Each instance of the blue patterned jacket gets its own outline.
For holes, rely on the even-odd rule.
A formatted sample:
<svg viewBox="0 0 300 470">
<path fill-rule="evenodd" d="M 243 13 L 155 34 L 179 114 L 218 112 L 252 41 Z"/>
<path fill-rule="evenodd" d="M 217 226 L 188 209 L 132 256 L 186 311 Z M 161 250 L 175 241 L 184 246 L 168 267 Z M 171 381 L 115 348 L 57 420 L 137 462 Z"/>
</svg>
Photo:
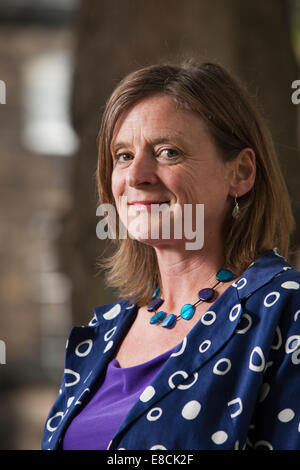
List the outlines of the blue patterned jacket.
<svg viewBox="0 0 300 470">
<path fill-rule="evenodd" d="M 300 273 L 289 265 L 276 248 L 258 259 L 216 300 L 178 346 L 151 383 L 147 387 L 123 421 L 109 445 L 109 450 L 126 449 L 208 450 L 249 449 L 300 449 Z M 68 339 L 64 371 L 60 393 L 51 410 L 46 422 L 42 445 L 42 449 L 60 449 L 65 430 L 72 419 L 83 406 L 95 389 L 95 385 L 105 374 L 108 363 L 113 357 L 135 318 L 138 309 L 136 304 L 130 305 L 126 299 L 95 308 L 93 317 L 88 326 L 73 328 Z"/>
</svg>

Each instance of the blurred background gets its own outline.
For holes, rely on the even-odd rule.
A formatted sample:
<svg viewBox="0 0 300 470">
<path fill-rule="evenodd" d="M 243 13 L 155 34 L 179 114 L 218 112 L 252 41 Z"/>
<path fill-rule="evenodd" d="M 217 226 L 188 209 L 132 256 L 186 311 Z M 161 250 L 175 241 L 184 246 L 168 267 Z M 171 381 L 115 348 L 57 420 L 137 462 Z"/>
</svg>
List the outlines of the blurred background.
<svg viewBox="0 0 300 470">
<path fill-rule="evenodd" d="M 97 138 L 103 107 L 111 91 L 124 75 L 139 66 L 166 59 L 177 61 L 191 56 L 204 60 L 217 60 L 246 82 L 250 91 L 258 100 L 265 117 L 270 125 L 291 196 L 297 224 L 294 240 L 296 248 L 300 246 L 300 154 L 299 150 L 300 106 L 292 103 L 292 82 L 300 78 L 300 0 L 159 0 L 50 0 L 0 0 L 0 77 L 2 81 L 0 101 L 0 254 L 0 338 L 6 345 L 5 364 L 0 364 L 0 449 L 39 449 L 45 420 L 57 394 L 63 370 L 66 339 L 72 325 L 86 324 L 91 318 L 93 306 L 113 301 L 115 293 L 104 286 L 102 274 L 97 271 L 96 262 L 107 245 L 96 237 L 96 215 L 97 199 L 95 179 L 97 160 Z M 299 268 L 299 258 L 296 254 L 292 261 Z"/>
</svg>

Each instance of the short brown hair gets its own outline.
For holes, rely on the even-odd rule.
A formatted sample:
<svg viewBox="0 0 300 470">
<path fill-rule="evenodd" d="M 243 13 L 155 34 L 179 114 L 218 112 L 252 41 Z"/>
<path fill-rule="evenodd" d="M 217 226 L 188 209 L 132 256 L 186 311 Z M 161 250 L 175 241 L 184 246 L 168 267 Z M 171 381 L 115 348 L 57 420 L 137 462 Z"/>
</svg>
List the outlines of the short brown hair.
<svg viewBox="0 0 300 470">
<path fill-rule="evenodd" d="M 144 67 L 131 73 L 123 79 L 113 92 L 106 105 L 99 134 L 99 148 L 97 172 L 99 203 L 114 203 L 111 187 L 111 178 L 113 167 L 110 145 L 116 123 L 122 112 L 130 108 L 142 99 L 157 94 L 163 94 L 173 97 L 178 104 L 198 114 L 205 124 L 224 160 L 234 159 L 242 149 L 247 147 L 254 150 L 256 157 L 256 178 L 253 188 L 239 199 L 240 217 L 236 220 L 228 214 L 224 233 L 225 265 L 239 275 L 244 271 L 252 261 L 276 246 L 284 257 L 288 256 L 291 232 L 294 227 L 294 223 L 289 196 L 282 174 L 269 130 L 256 106 L 242 84 L 220 65 L 207 62 L 200 64 L 190 60 L 180 65 L 172 64 L 161 64 Z M 141 305 L 147 303 L 160 279 L 156 255 L 154 248 L 129 237 L 127 239 L 115 240 L 116 252 L 110 258 L 98 260 L 98 266 L 106 269 L 107 285 L 118 289 L 119 297 L 134 298 Z"/>
</svg>

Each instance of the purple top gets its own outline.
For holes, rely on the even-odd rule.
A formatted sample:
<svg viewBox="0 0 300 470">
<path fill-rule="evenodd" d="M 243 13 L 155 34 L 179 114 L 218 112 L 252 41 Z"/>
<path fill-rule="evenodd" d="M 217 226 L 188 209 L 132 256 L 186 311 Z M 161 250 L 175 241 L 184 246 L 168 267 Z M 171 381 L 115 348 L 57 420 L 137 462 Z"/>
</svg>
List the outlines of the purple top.
<svg viewBox="0 0 300 470">
<path fill-rule="evenodd" d="M 133 367 L 121 368 L 117 360 L 113 359 L 108 365 L 105 378 L 102 384 L 79 414 L 72 420 L 67 429 L 63 441 L 63 450 L 106 450 L 110 442 L 126 416 L 148 384 L 152 381 L 155 376 L 176 347 L 146 362 Z"/>
</svg>

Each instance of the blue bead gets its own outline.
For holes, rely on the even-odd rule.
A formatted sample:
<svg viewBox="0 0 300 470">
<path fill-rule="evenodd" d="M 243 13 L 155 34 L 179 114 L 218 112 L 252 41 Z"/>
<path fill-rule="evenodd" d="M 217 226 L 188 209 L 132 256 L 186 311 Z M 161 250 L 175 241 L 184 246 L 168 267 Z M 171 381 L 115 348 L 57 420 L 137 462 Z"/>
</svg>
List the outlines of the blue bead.
<svg viewBox="0 0 300 470">
<path fill-rule="evenodd" d="M 150 302 L 147 307 L 147 309 L 150 313 L 151 312 L 156 310 L 162 305 L 163 301 L 162 299 L 158 297 L 150 301 Z"/>
<path fill-rule="evenodd" d="M 204 301 L 208 301 L 212 299 L 214 297 L 215 293 L 215 291 L 211 288 L 204 288 L 198 292 L 198 296 L 200 300 Z"/>
<path fill-rule="evenodd" d="M 171 314 L 167 316 L 162 323 L 161 326 L 167 328 L 171 328 L 175 325 L 176 321 L 176 316 L 173 314 Z"/>
<path fill-rule="evenodd" d="M 164 320 L 165 316 L 166 318 L 166 313 L 164 311 L 160 311 L 158 312 L 152 316 L 150 320 L 150 324 L 154 324 L 159 323 Z"/>
<path fill-rule="evenodd" d="M 217 280 L 221 281 L 222 282 L 227 282 L 235 278 L 235 275 L 230 271 L 225 269 L 221 269 L 217 274 L 216 276 Z"/>
<path fill-rule="evenodd" d="M 188 320 L 192 318 L 194 314 L 195 310 L 195 307 L 191 304 L 185 304 L 181 309 L 181 310 L 180 314 L 183 319 Z"/>
</svg>

